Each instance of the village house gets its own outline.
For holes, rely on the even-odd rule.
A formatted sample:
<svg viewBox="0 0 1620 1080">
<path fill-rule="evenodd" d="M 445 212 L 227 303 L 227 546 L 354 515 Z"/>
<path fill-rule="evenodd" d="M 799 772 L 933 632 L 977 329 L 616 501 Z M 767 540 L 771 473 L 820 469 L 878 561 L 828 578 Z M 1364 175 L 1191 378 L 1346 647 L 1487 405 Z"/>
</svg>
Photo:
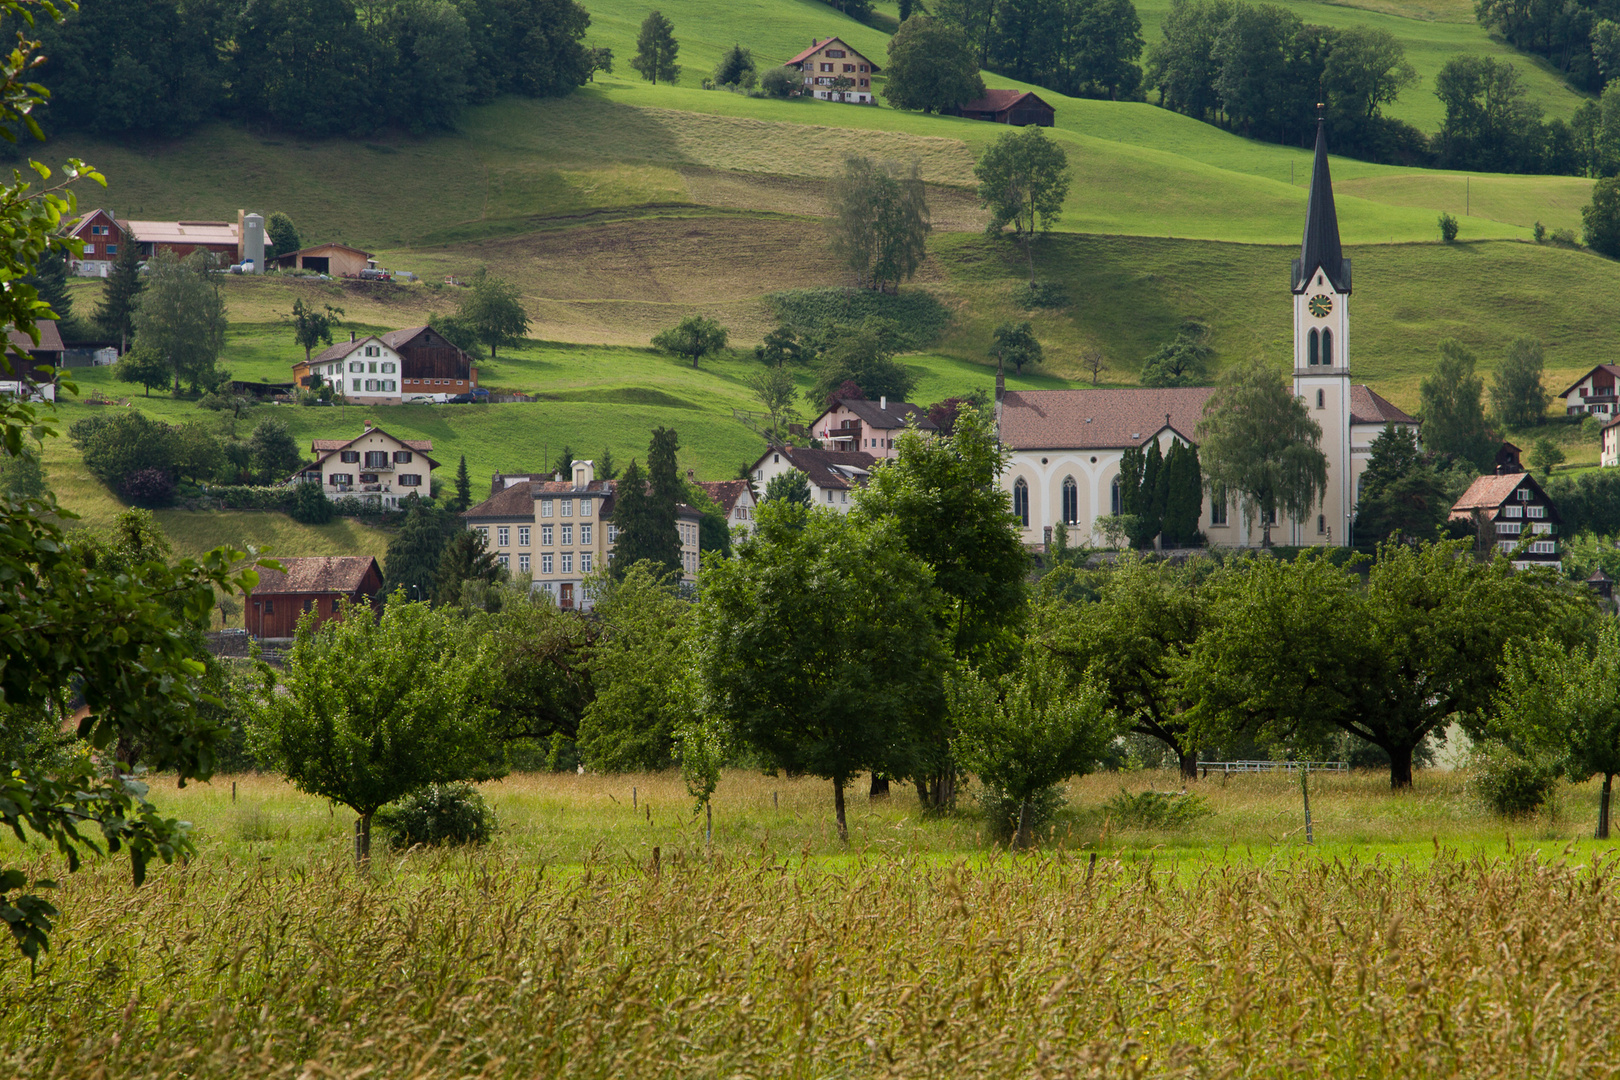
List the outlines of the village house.
<svg viewBox="0 0 1620 1080">
<path fill-rule="evenodd" d="M 1055 123 L 1055 109 L 1033 92 L 1013 89 L 988 89 L 983 97 L 968 102 L 954 109 L 944 110 L 945 114 L 1015 126 L 1030 126 L 1052 127 Z"/>
<path fill-rule="evenodd" d="M 1606 418 L 1620 413 L 1617 403 L 1617 379 L 1620 375 L 1620 365 L 1604 363 L 1594 367 L 1558 396 L 1564 401 L 1567 416 L 1576 416 L 1588 414 L 1598 415 Z"/>
<path fill-rule="evenodd" d="M 293 364 L 293 382 L 302 389 L 313 389 L 325 382 L 352 402 L 383 405 L 428 401 L 443 401 L 454 395 L 469 393 L 477 388 L 477 371 L 471 357 L 428 326 L 417 326 L 362 338 L 352 331 L 348 341 L 340 341 L 308 360 Z"/>
<path fill-rule="evenodd" d="M 818 99 L 846 103 L 875 104 L 870 79 L 880 68 L 837 37 L 821 40 L 813 39 L 812 45 L 788 61 L 785 66 L 800 70 L 803 74 L 803 93 L 809 93 Z"/>
<path fill-rule="evenodd" d="M 304 612 L 311 612 L 317 625 L 339 616 L 342 602 L 376 605 L 384 579 L 375 558 L 368 556 L 329 556 L 325 557 L 280 557 L 281 571 L 261 566 L 258 580 L 249 597 L 244 621 L 248 633 L 262 639 L 284 639 L 293 637 Z"/>
<path fill-rule="evenodd" d="M 796 470 L 805 474 L 809 483 L 812 505 L 833 507 L 845 513 L 851 507 L 851 493 L 865 483 L 878 459 L 874 453 L 862 450 L 842 451 L 785 446 L 768 450 L 753 464 L 751 471 L 755 488 L 763 495 L 774 476 Z"/>
<path fill-rule="evenodd" d="M 1175 442 L 1192 443 L 1213 389 L 1205 387 L 1006 391 L 998 375 L 995 412 L 1002 444 L 1011 452 L 1002 480 L 1029 547 L 1039 548 L 1060 521 L 1082 542 L 1094 535 L 1099 518 L 1121 513 L 1120 462 L 1125 450 L 1158 442 L 1164 452 Z M 1417 433 L 1418 421 L 1364 385 L 1350 383 L 1349 349 L 1350 263 L 1341 248 L 1324 134 L 1319 124 L 1302 247 L 1291 271 L 1294 345 L 1293 390 L 1322 429 L 1321 449 L 1327 458 L 1328 488 L 1316 512 L 1271 524 L 1271 540 L 1275 544 L 1344 546 L 1352 542 L 1353 512 L 1373 443 L 1387 425 Z M 1265 528 L 1234 499 L 1218 492 L 1205 500 L 1198 526 L 1212 545 L 1253 546 L 1261 542 Z"/>
<path fill-rule="evenodd" d="M 517 480 L 503 486 L 483 502 L 462 514 L 468 527 L 479 531 L 503 568 L 516 575 L 528 575 L 534 589 L 549 594 L 563 610 L 589 610 L 592 605 L 584 587 L 588 578 L 611 562 L 618 531 L 611 521 L 618 481 L 594 479 L 594 462 L 575 460 L 571 479 Z M 689 580 L 700 570 L 699 512 L 687 504 L 677 504 L 677 524 L 681 545 L 681 570 Z"/>
<path fill-rule="evenodd" d="M 316 460 L 300 471 L 291 482 L 318 483 L 329 498 L 355 497 L 366 503 L 384 508 L 397 509 L 412 493 L 427 497 L 431 491 L 431 471 L 440 465 L 430 457 L 432 440 L 404 440 L 396 438 L 368 421 L 363 432 L 352 439 L 314 439 L 311 446 Z"/>
<path fill-rule="evenodd" d="M 689 481 L 707 493 L 719 506 L 724 514 L 728 528 L 741 529 L 746 533 L 753 531 L 756 500 L 750 482 L 742 479 L 722 481 L 698 481 L 690 470 L 688 474 Z"/>
<path fill-rule="evenodd" d="M 932 433 L 938 430 L 924 410 L 913 404 L 902 402 L 890 403 L 885 396 L 874 402 L 856 398 L 835 398 L 829 407 L 810 424 L 809 431 L 826 449 L 841 451 L 863 451 L 880 460 L 895 457 L 895 440 L 909 423 L 915 423 L 919 430 Z"/>
<path fill-rule="evenodd" d="M 65 349 L 56 322 L 47 320 L 35 323 L 41 339 L 37 344 L 26 334 L 16 330 L 7 331 L 8 347 L 6 351 L 6 369 L 0 372 L 0 394 L 33 400 L 56 401 L 57 377 L 55 370 L 62 367 Z"/>
<path fill-rule="evenodd" d="M 239 210 L 237 222 L 192 220 L 180 221 L 119 220 L 111 210 L 95 209 L 81 216 L 69 227 L 67 235 L 84 241 L 83 253 L 71 263 L 71 271 L 78 276 L 103 277 L 108 275 L 124 244 L 133 243 L 140 258 L 149 259 L 159 251 L 169 250 L 182 259 L 198 249 L 211 252 L 221 266 L 239 263 L 249 256 L 249 235 L 262 236 L 262 218 Z M 257 233 L 249 224 L 250 216 L 256 221 Z"/>
<path fill-rule="evenodd" d="M 1561 519 L 1554 504 L 1531 473 L 1480 476 L 1453 506 L 1448 519 L 1454 522 L 1469 523 L 1475 528 L 1479 550 L 1484 551 L 1493 545 L 1502 552 L 1514 556 L 1513 565 L 1520 569 L 1539 567 L 1562 568 L 1558 537 Z M 1525 551 L 1514 554 L 1525 537 L 1532 537 Z"/>
</svg>

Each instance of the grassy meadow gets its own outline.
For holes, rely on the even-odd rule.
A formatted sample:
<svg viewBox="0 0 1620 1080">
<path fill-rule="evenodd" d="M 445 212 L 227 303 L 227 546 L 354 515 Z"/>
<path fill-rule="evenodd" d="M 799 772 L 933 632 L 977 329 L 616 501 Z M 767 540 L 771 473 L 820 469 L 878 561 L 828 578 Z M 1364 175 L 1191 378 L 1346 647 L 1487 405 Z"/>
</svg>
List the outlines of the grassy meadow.
<svg viewBox="0 0 1620 1080">
<path fill-rule="evenodd" d="M 1505 826 L 1472 807 L 1457 774 L 1423 773 L 1414 792 L 1392 797 L 1382 776 L 1314 777 L 1315 849 L 1302 844 L 1297 786 L 1269 776 L 1197 783 L 1215 814 L 1180 835 L 1115 829 L 1098 804 L 1116 791 L 1177 782 L 1167 774 L 1086 777 L 1043 850 L 1016 858 L 983 843 L 973 813 L 922 819 L 904 791 L 877 805 L 851 799 L 851 847 L 837 846 L 827 784 L 727 773 L 716 795 L 713 847 L 675 777 L 524 776 L 485 786 L 503 827 L 489 849 L 379 854 L 363 875 L 350 862 L 349 816 L 262 778 L 230 778 L 156 794 L 160 807 L 198 822 L 200 854 L 130 889 L 125 865 L 98 860 L 62 882 L 53 951 L 36 966 L 0 952 L 0 1074 L 28 1078 L 304 1076 L 820 1076 L 1448 1077 L 1601 1076 L 1612 1070 L 1620 953 L 1609 927 L 1620 913 L 1612 852 L 1572 839 L 1589 832 L 1590 789 L 1565 794 L 1566 816 Z"/>
</svg>

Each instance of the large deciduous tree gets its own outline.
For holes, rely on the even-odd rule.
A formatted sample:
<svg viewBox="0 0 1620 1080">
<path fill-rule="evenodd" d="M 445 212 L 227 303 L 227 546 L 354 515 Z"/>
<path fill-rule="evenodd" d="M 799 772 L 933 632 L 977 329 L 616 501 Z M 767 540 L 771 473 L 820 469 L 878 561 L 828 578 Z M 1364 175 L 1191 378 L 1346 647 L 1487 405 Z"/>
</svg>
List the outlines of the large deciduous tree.
<svg viewBox="0 0 1620 1080">
<path fill-rule="evenodd" d="M 715 320 L 694 314 L 685 318 L 674 327 L 661 332 L 651 340 L 654 348 L 690 359 L 695 370 L 701 358 L 726 348 L 728 340 L 728 331 Z"/>
<path fill-rule="evenodd" d="M 1494 375 L 1491 388 L 1492 408 L 1498 423 L 1506 427 L 1525 427 L 1544 423 L 1550 396 L 1543 383 L 1544 353 L 1541 342 L 1535 338 L 1522 336 L 1511 342 L 1504 360 Z"/>
<path fill-rule="evenodd" d="M 456 319 L 471 330 L 479 342 L 489 347 L 492 359 L 497 356 L 499 346 L 520 344 L 529 330 L 529 318 L 516 287 L 503 279 L 488 275 L 484 268 L 479 269 L 470 284 L 470 290 L 461 299 Z"/>
<path fill-rule="evenodd" d="M 333 341 L 333 328 L 338 324 L 337 319 L 344 314 L 343 309 L 327 304 L 322 311 L 313 305 L 306 305 L 302 298 L 297 298 L 289 315 L 283 317 L 283 322 L 291 326 L 297 344 L 305 349 L 307 365 L 315 346 L 322 344 L 331 345 Z"/>
<path fill-rule="evenodd" d="M 346 806 L 357 814 L 355 851 L 357 862 L 370 858 L 370 822 L 378 809 L 428 784 L 493 777 L 501 771 L 490 737 L 491 709 L 480 700 L 479 685 L 484 677 L 474 641 L 460 620 L 394 593 L 376 618 L 368 605 L 343 605 L 339 618 L 316 625 L 314 618 L 302 618 L 279 687 L 266 686 L 252 725 L 255 754 L 301 790 Z"/>
<path fill-rule="evenodd" d="M 846 383 L 855 384 L 867 401 L 885 397 L 897 401 L 907 400 L 916 384 L 916 377 L 895 358 L 898 347 L 892 323 L 877 317 L 870 317 L 859 326 L 839 324 L 828 329 L 816 380 L 809 394 L 812 401 L 828 401 L 839 394 Z"/>
<path fill-rule="evenodd" d="M 200 248 L 182 260 L 166 249 L 150 259 L 145 287 L 139 294 L 132 320 L 137 344 L 165 358 L 171 368 L 173 395 L 179 397 L 183 381 L 193 389 L 212 389 L 217 377 L 214 365 L 222 349 L 227 326 L 226 305 L 212 271 L 213 256 Z"/>
<path fill-rule="evenodd" d="M 983 96 L 986 88 L 979 74 L 979 63 L 963 32 L 944 20 L 915 15 L 904 22 L 889 42 L 887 78 L 882 94 L 892 107 L 927 112 L 943 112 Z"/>
<path fill-rule="evenodd" d="M 1025 364 L 1040 364 L 1044 359 L 1044 351 L 1029 320 L 1017 321 L 1004 321 L 993 330 L 991 354 L 1002 365 L 1013 363 L 1016 374 L 1020 374 Z"/>
<path fill-rule="evenodd" d="M 1251 520 L 1260 521 L 1264 546 L 1271 546 L 1271 527 L 1278 512 L 1302 521 L 1315 510 L 1327 486 L 1326 457 L 1319 447 L 1322 432 L 1304 405 L 1264 362 L 1256 361 L 1235 370 L 1212 396 L 1197 427 L 1203 468 L 1210 487 L 1240 497 Z"/>
<path fill-rule="evenodd" d="M 709 565 L 697 615 L 697 653 L 706 704 L 763 763 L 792 775 L 811 775 L 832 781 L 838 834 L 847 842 L 844 790 L 855 776 L 870 771 L 903 776 L 915 773 L 918 747 L 937 708 L 942 652 L 935 631 L 935 593 L 927 567 L 906 549 L 890 523 L 772 499 L 759 509 L 755 532 L 738 545 L 736 558 Z"/>
<path fill-rule="evenodd" d="M 678 83 L 681 67 L 675 62 L 679 49 L 672 22 L 658 10 L 650 11 L 643 21 L 638 32 L 636 56 L 631 60 L 631 66 L 655 86 L 660 79 L 669 84 Z"/>
<path fill-rule="evenodd" d="M 1611 176 L 1597 181 L 1594 185 L 1590 202 L 1582 211 L 1584 242 L 1592 249 L 1611 258 L 1620 258 L 1620 177 Z M 1620 114 L 1620 91 L 1614 91 L 1617 95 L 1616 110 Z M 1615 126 L 1620 129 L 1620 121 Z"/>
<path fill-rule="evenodd" d="M 1498 446 L 1487 425 L 1483 402 L 1483 379 L 1475 375 L 1475 356 L 1459 342 L 1448 338 L 1439 343 L 1440 360 L 1420 384 L 1420 406 L 1424 443 L 1431 452 L 1454 454 L 1483 472 L 1491 467 Z"/>
<path fill-rule="evenodd" d="M 592 583 L 595 616 L 601 628 L 589 661 L 595 697 L 581 717 L 577 742 L 583 762 L 594 771 L 617 772 L 666 769 L 675 763 L 675 736 L 691 709 L 684 689 L 684 675 L 691 661 L 685 650 L 691 634 L 693 606 L 680 596 L 678 576 L 662 574 L 652 563 L 644 562 L 628 567 L 621 579 Z"/>
<path fill-rule="evenodd" d="M 1033 244 L 1038 235 L 1050 229 L 1060 216 L 1070 183 L 1067 153 L 1039 127 L 1030 125 L 1015 132 L 1005 132 L 984 153 L 974 167 L 980 204 L 992 211 L 986 233 L 997 237 L 1011 224 L 1014 238 L 1024 245 L 1029 264 L 1031 285 L 1035 279 Z"/>
<path fill-rule="evenodd" d="M 926 239 L 931 227 L 924 185 L 915 162 L 907 176 L 897 176 L 895 169 L 861 155 L 846 156 L 844 174 L 830 183 L 828 192 L 833 211 L 829 224 L 833 252 L 854 274 L 858 285 L 881 289 L 911 279 L 926 253 Z"/>
</svg>

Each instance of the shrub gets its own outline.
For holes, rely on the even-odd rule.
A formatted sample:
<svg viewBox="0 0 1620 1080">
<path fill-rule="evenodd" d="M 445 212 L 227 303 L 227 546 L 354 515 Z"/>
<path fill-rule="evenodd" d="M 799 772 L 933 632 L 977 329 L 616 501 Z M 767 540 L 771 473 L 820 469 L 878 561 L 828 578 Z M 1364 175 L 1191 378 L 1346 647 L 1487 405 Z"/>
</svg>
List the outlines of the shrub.
<svg viewBox="0 0 1620 1080">
<path fill-rule="evenodd" d="M 760 88 L 769 96 L 779 98 L 789 98 L 799 86 L 801 75 L 795 70 L 784 67 L 777 67 L 767 70 L 760 78 Z"/>
<path fill-rule="evenodd" d="M 1479 744 L 1472 753 L 1467 788 L 1482 805 L 1503 817 L 1520 817 L 1531 813 L 1543 806 L 1554 792 L 1561 770 L 1548 760 L 1527 758 L 1499 741 L 1487 741 Z"/>
<path fill-rule="evenodd" d="M 976 796 L 989 827 L 992 838 L 1000 842 L 1010 842 L 1018 832 L 1021 801 L 1010 795 L 1000 786 L 986 783 L 980 788 Z M 1066 804 L 1064 785 L 1053 785 L 1038 790 L 1029 800 L 1027 812 L 1027 828 L 1032 834 L 1047 826 L 1055 816 Z"/>
<path fill-rule="evenodd" d="M 1146 829 L 1177 829 L 1214 814 L 1206 799 L 1197 795 L 1149 790 L 1133 796 L 1123 790 L 1104 804 L 1103 809 L 1116 824 Z"/>
<path fill-rule="evenodd" d="M 1066 291 L 1060 284 L 1040 282 L 1023 284 L 1014 293 L 1015 302 L 1021 309 L 1030 310 L 1041 308 L 1061 308 L 1067 306 L 1069 301 Z"/>
<path fill-rule="evenodd" d="M 483 844 L 489 841 L 496 825 L 494 814 L 474 787 L 468 783 L 430 784 L 381 809 L 377 814 L 377 821 L 388 835 L 391 847 L 402 850 L 418 844 Z"/>
<path fill-rule="evenodd" d="M 295 520 L 305 524 L 320 525 L 331 521 L 334 515 L 334 511 L 331 500 L 327 497 L 318 483 L 302 482 L 296 485 L 290 513 Z"/>
<path fill-rule="evenodd" d="M 1443 212 L 1438 220 L 1443 242 L 1451 243 L 1456 240 L 1459 228 L 1458 220 L 1452 215 Z"/>
<path fill-rule="evenodd" d="M 173 502 L 176 491 L 175 481 L 167 470 L 158 468 L 141 468 L 129 473 L 119 486 L 120 493 L 127 502 L 141 507 L 155 507 L 166 506 Z"/>
<path fill-rule="evenodd" d="M 296 493 L 293 489 L 283 485 L 258 486 L 254 485 L 231 485 L 208 488 L 208 495 L 219 500 L 223 509 L 291 511 Z"/>
<path fill-rule="evenodd" d="M 765 299 L 780 323 L 806 330 L 822 331 L 839 324 L 860 325 L 870 316 L 878 316 L 892 324 L 897 350 L 903 352 L 920 350 L 934 343 L 951 321 L 951 311 L 930 293 L 918 289 L 888 295 L 864 289 L 829 287 L 789 290 L 768 295 Z"/>
<path fill-rule="evenodd" d="M 1554 244 L 1566 247 L 1579 247 L 1579 242 L 1573 230 L 1569 229 L 1555 229 L 1551 234 L 1551 239 Z"/>
<path fill-rule="evenodd" d="M 1547 237 L 1547 230 L 1543 223 L 1538 220 L 1534 223 L 1533 230 L 1533 236 L 1536 243 L 1544 243 Z"/>
</svg>

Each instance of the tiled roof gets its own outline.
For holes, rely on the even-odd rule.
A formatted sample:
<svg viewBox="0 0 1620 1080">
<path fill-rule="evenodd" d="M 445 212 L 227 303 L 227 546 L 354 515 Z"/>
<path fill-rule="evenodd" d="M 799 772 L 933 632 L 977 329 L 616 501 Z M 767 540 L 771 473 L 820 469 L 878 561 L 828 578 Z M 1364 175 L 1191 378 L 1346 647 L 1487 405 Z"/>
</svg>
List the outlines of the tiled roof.
<svg viewBox="0 0 1620 1080">
<path fill-rule="evenodd" d="M 856 486 L 851 480 L 870 471 L 877 459 L 871 454 L 861 451 L 836 451 L 788 447 L 768 453 L 781 453 L 795 468 L 805 473 L 811 484 L 823 489 L 846 490 Z"/>
<path fill-rule="evenodd" d="M 1417 424 L 1418 420 L 1391 403 L 1365 385 L 1357 384 L 1351 386 L 1350 410 L 1352 423 L 1384 425 L 1388 423 L 1405 424 Z"/>
<path fill-rule="evenodd" d="M 1475 509 L 1495 509 L 1508 499 L 1523 482 L 1534 482 L 1527 473 L 1479 476 L 1452 508 L 1453 515 Z"/>
<path fill-rule="evenodd" d="M 987 89 L 984 97 L 960 105 L 959 112 L 998 112 L 1012 107 L 1027 97 L 1032 98 L 1044 105 L 1048 105 L 1033 92 L 1005 88 Z"/>
<path fill-rule="evenodd" d="M 791 66 L 800 64 L 811 55 L 835 42 L 845 48 L 852 56 L 868 63 L 874 73 L 879 72 L 880 68 L 868 58 L 839 38 L 833 37 L 816 41 L 812 45 L 787 61 L 783 66 Z"/>
<path fill-rule="evenodd" d="M 67 235 L 74 238 L 99 215 L 105 214 L 108 219 L 117 223 L 113 214 L 109 211 L 104 211 L 98 208 L 92 209 L 75 219 Z"/>
<path fill-rule="evenodd" d="M 751 490 L 749 481 L 739 479 L 724 481 L 696 481 L 695 483 L 720 505 L 724 514 L 729 517 L 742 494 Z"/>
<path fill-rule="evenodd" d="M 605 520 L 611 518 L 615 500 L 616 481 L 593 481 L 585 488 L 576 488 L 571 481 L 522 481 L 505 488 L 465 512 L 462 516 L 468 521 L 514 519 L 532 519 L 535 513 L 534 502 L 539 495 L 555 495 L 560 496 L 589 494 L 601 499 L 601 505 L 596 517 Z M 701 516 L 695 508 L 680 502 L 677 506 L 677 516 L 686 519 L 695 519 Z"/>
<path fill-rule="evenodd" d="M 888 402 L 885 409 L 881 401 L 847 398 L 837 398 L 832 408 L 841 405 L 857 415 L 866 425 L 879 429 L 899 429 L 905 427 L 910 417 L 915 416 L 920 429 L 927 431 L 938 430 L 928 418 L 926 411 L 914 404 L 903 402 Z"/>
<path fill-rule="evenodd" d="M 1167 424 L 1189 441 L 1195 437 L 1197 424 L 1214 389 L 1207 387 L 1181 388 L 1122 388 L 1038 391 L 1008 391 L 1001 406 L 1000 431 L 1002 443 L 1015 450 L 1058 449 L 1106 449 L 1143 446 Z"/>
<path fill-rule="evenodd" d="M 56 322 L 48 320 L 42 320 L 35 323 L 40 336 L 39 344 L 34 344 L 28 335 L 18 330 L 8 331 L 7 337 L 14 348 L 23 352 L 42 351 L 63 351 L 65 347 Z"/>
<path fill-rule="evenodd" d="M 368 335 L 364 338 L 358 338 L 352 341 L 342 340 L 330 346 L 321 352 L 313 356 L 309 363 L 314 364 L 325 363 L 343 359 L 367 342 L 380 339 Z"/>
<path fill-rule="evenodd" d="M 1585 373 L 1568 388 L 1556 396 L 1560 398 L 1567 398 L 1576 388 L 1596 371 L 1603 370 L 1620 380 L 1620 366 L 1605 363 L 1598 365 Z"/>
<path fill-rule="evenodd" d="M 504 488 L 487 499 L 464 512 L 463 517 L 469 520 L 478 519 L 531 518 L 534 513 L 532 486 L 531 482 L 523 481 Z"/>
<path fill-rule="evenodd" d="M 430 328 L 424 324 L 416 326 L 399 329 L 381 335 L 381 340 L 391 348 L 396 348 Z"/>
<path fill-rule="evenodd" d="M 259 569 L 260 578 L 253 590 L 253 595 L 292 593 L 353 593 L 364 587 L 369 572 L 377 567 L 376 558 L 368 556 L 280 557 L 281 571 L 264 568 Z"/>
<path fill-rule="evenodd" d="M 379 427 L 369 426 L 358 435 L 348 439 L 312 439 L 312 450 L 318 453 L 334 451 L 344 449 L 367 434 L 380 433 L 407 448 L 427 454 L 431 452 L 433 447 L 432 440 L 408 440 L 396 438 Z"/>
</svg>

